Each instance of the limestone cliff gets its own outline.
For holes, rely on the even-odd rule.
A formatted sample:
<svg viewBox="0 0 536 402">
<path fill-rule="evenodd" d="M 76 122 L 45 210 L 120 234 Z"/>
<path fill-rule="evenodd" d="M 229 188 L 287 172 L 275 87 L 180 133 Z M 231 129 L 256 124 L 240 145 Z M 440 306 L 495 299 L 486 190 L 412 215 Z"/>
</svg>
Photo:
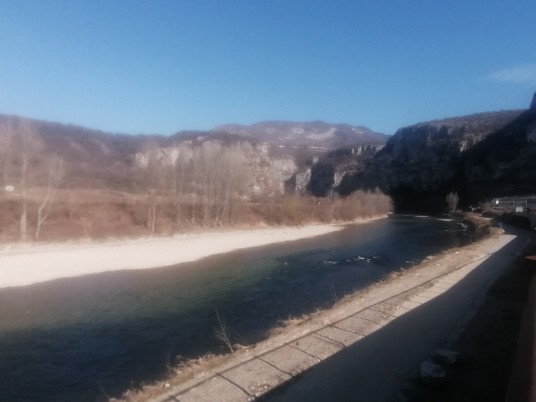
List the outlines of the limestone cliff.
<svg viewBox="0 0 536 402">
<path fill-rule="evenodd" d="M 193 180 L 198 171 L 215 170 L 221 170 L 223 161 L 226 165 L 222 168 L 227 170 L 230 163 L 239 175 L 244 188 L 244 196 L 283 194 L 285 190 L 285 184 L 297 171 L 296 162 L 291 158 L 280 158 L 271 156 L 271 144 L 232 136 L 217 134 L 177 137 L 172 144 L 165 146 L 152 146 L 133 155 L 133 166 L 142 169 L 149 169 L 151 162 L 155 162 L 159 165 L 167 166 L 173 170 L 180 169 L 187 169 L 186 175 Z"/>
<path fill-rule="evenodd" d="M 531 108 L 503 127 L 488 136 L 482 141 L 463 155 L 459 187 L 460 192 L 467 202 L 474 202 L 480 199 L 485 198 L 513 195 L 531 195 L 536 193 L 536 108 L 533 101 Z"/>
<path fill-rule="evenodd" d="M 392 196 L 399 211 L 410 211 L 437 210 L 443 206 L 445 195 L 449 192 L 458 190 L 464 180 L 463 173 L 464 155 L 478 144 L 482 142 L 492 133 L 500 129 L 519 116 L 522 111 L 504 111 L 492 113 L 486 113 L 422 123 L 401 129 L 389 140 L 384 148 L 371 158 L 363 172 L 345 176 L 338 190 L 345 195 L 358 188 L 368 189 L 378 187 Z"/>
<path fill-rule="evenodd" d="M 383 148 L 384 144 L 366 144 L 357 146 L 341 148 L 330 152 L 313 164 L 310 170 L 310 180 L 307 184 L 307 190 L 312 194 L 319 197 L 323 197 L 329 195 L 333 191 L 338 189 L 345 177 L 355 175 L 363 172 L 367 163 L 372 159 L 375 154 Z"/>
</svg>

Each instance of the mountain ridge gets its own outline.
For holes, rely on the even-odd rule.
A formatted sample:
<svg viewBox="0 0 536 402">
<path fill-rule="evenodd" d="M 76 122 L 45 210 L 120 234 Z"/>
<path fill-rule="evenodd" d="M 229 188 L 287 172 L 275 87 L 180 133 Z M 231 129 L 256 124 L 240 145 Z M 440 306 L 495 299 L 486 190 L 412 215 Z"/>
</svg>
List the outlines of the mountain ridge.
<svg viewBox="0 0 536 402">
<path fill-rule="evenodd" d="M 319 120 L 305 122 L 279 121 L 262 121 L 250 125 L 232 124 L 228 124 L 215 127 L 210 131 L 222 131 L 253 138 L 283 146 L 315 146 L 329 150 L 337 149 L 341 147 L 365 144 L 385 143 L 389 136 L 385 134 L 373 131 L 366 127 L 362 126 L 353 126 L 348 124 L 338 123 L 329 123 Z"/>
<path fill-rule="evenodd" d="M 9 128 L 20 131 L 33 126 L 36 153 L 34 164 L 44 166 L 47 154 L 58 154 L 70 164 L 72 185 L 113 186 L 132 187 L 132 170 L 147 167 L 150 159 L 166 165 L 175 165 L 182 155 L 202 157 L 205 148 L 212 155 L 219 149 L 233 148 L 247 164 L 255 178 L 250 185 L 257 192 L 270 191 L 307 193 L 321 197 L 337 192 L 344 196 L 357 189 L 380 189 L 393 197 L 399 210 L 430 210 L 444 204 L 444 195 L 455 190 L 468 202 L 475 202 L 477 198 L 493 196 L 492 183 L 497 178 L 503 179 L 503 193 L 509 194 L 521 189 L 532 189 L 530 169 L 535 168 L 531 158 L 536 159 L 536 125 L 534 121 L 536 94 L 529 110 L 505 110 L 432 120 L 401 128 L 393 136 L 377 133 L 365 127 L 346 124 L 333 124 L 318 120 L 309 122 L 263 121 L 249 125 L 231 124 L 218 126 L 209 131 L 180 131 L 171 135 L 127 135 L 15 116 L 0 115 L 0 147 L 17 151 L 17 141 L 7 146 Z M 16 163 L 10 162 L 4 150 L 3 165 L 4 177 L 17 170 Z M 508 187 L 504 181 L 507 176 L 513 185 Z M 500 156 L 508 150 L 508 158 Z"/>
</svg>

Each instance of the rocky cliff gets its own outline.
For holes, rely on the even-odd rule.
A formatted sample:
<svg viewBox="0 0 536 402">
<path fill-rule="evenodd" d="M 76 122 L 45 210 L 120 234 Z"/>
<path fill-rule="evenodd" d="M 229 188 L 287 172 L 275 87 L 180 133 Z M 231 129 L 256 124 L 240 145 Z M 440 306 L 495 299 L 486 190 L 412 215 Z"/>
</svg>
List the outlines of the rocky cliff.
<svg viewBox="0 0 536 402">
<path fill-rule="evenodd" d="M 368 189 L 378 187 L 392 196 L 398 211 L 432 211 L 440 209 L 444 206 L 445 195 L 452 191 L 468 191 L 470 181 L 464 172 L 471 169 L 472 160 L 467 157 L 478 144 L 492 144 L 488 138 L 494 133 L 524 116 L 521 111 L 503 111 L 491 113 L 485 113 L 418 124 L 398 130 L 394 136 L 390 138 L 384 148 L 371 158 L 362 172 L 345 176 L 338 189 L 343 195 L 359 188 Z M 487 148 L 478 154 L 487 153 Z M 495 153 L 501 152 L 499 147 Z M 473 175 L 478 174 L 474 170 Z"/>
<path fill-rule="evenodd" d="M 191 179 L 202 171 L 228 169 L 231 165 L 240 177 L 244 190 L 244 196 L 283 194 L 285 190 L 285 183 L 299 170 L 293 158 L 289 157 L 278 157 L 273 155 L 271 145 L 267 143 L 227 134 L 217 133 L 199 133 L 195 135 L 179 136 L 174 139 L 171 144 L 161 145 L 154 144 L 132 155 L 133 167 L 147 171 L 152 163 L 173 170 L 182 169 Z"/>
<path fill-rule="evenodd" d="M 353 176 L 362 173 L 375 154 L 383 148 L 385 144 L 369 144 L 356 146 L 340 148 L 328 153 L 323 157 L 319 158 L 317 162 L 313 164 L 309 170 L 310 174 L 310 179 L 305 189 L 315 196 L 320 197 L 328 196 L 339 187 L 342 181 L 348 176 Z"/>
<path fill-rule="evenodd" d="M 482 141 L 464 153 L 461 163 L 460 181 L 458 187 L 461 196 L 468 202 L 475 202 L 484 198 L 518 195 L 529 195 L 536 194 L 536 104 L 533 99 L 531 108 L 523 113 L 500 129 L 490 134 Z"/>
</svg>

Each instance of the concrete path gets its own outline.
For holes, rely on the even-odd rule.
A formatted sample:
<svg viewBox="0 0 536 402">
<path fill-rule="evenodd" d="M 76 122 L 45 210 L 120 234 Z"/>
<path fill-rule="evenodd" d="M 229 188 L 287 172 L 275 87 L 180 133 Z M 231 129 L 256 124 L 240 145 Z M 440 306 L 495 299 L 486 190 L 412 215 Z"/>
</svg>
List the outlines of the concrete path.
<svg viewBox="0 0 536 402">
<path fill-rule="evenodd" d="M 503 235 L 497 238 L 491 238 L 451 253 L 432 258 L 424 264 L 380 285 L 375 286 L 364 294 L 329 311 L 323 319 L 298 328 L 290 333 L 269 340 L 250 350 L 237 354 L 226 363 L 154 398 L 150 402 L 220 402 L 251 401 L 259 398 L 264 401 L 385 401 L 396 395 L 400 386 L 429 354 L 446 341 L 446 337 L 453 334 L 486 290 L 510 264 L 526 243 L 526 238 L 511 235 Z"/>
</svg>

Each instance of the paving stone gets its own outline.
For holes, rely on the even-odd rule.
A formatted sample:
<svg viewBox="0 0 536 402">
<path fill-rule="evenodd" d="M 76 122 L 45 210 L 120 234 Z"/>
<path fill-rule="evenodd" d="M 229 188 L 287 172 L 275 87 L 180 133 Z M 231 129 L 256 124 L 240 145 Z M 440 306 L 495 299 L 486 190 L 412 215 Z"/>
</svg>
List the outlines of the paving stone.
<svg viewBox="0 0 536 402">
<path fill-rule="evenodd" d="M 413 309 L 421 306 L 423 304 L 418 302 L 407 300 L 409 301 L 404 302 L 403 306 L 409 309 Z"/>
<path fill-rule="evenodd" d="M 432 289 L 436 290 L 436 289 L 443 293 L 448 290 L 453 286 L 438 282 L 434 284 Z"/>
<path fill-rule="evenodd" d="M 247 402 L 250 398 L 245 392 L 238 387 L 227 380 L 219 376 L 216 376 L 196 387 L 176 397 L 174 401 L 187 402 Z"/>
<path fill-rule="evenodd" d="M 382 327 L 368 320 L 363 319 L 355 316 L 352 316 L 333 325 L 333 326 L 344 330 L 348 330 L 357 333 L 361 335 L 367 335 Z"/>
<path fill-rule="evenodd" d="M 378 312 L 382 313 L 386 316 L 392 316 L 394 311 L 398 309 L 398 306 L 394 304 L 387 302 L 382 302 L 370 307 L 370 310 L 378 311 Z"/>
<path fill-rule="evenodd" d="M 382 303 L 386 305 L 389 305 L 393 307 L 393 310 L 391 311 L 397 311 L 395 310 L 403 308 L 403 303 L 408 299 L 402 298 L 391 298 L 393 299 L 389 299 L 383 302 Z"/>
<path fill-rule="evenodd" d="M 318 334 L 324 337 L 340 343 L 346 346 L 350 346 L 359 340 L 363 338 L 361 335 L 334 327 L 326 327 L 316 332 Z"/>
<path fill-rule="evenodd" d="M 362 319 L 370 321 L 379 325 L 381 324 L 381 322 L 389 318 L 390 318 L 389 315 L 376 311 L 372 309 L 366 309 L 354 315 L 354 317 L 358 317 Z"/>
<path fill-rule="evenodd" d="M 291 376 L 279 370 L 267 363 L 259 359 L 255 359 L 221 374 L 223 376 L 244 389 L 253 396 L 260 396 L 276 386 L 290 379 Z"/>
<path fill-rule="evenodd" d="M 316 364 L 321 360 L 305 352 L 289 346 L 285 345 L 262 356 L 261 359 L 273 365 L 282 371 L 283 371 L 294 376 L 302 372 Z"/>
<path fill-rule="evenodd" d="M 431 288 L 422 294 L 422 296 L 427 297 L 433 298 L 438 296 L 444 293 L 442 290 L 435 287 L 433 287 Z"/>
<path fill-rule="evenodd" d="M 337 342 L 314 334 L 311 334 L 294 342 L 290 343 L 290 345 L 318 358 L 319 360 L 323 360 L 331 356 L 336 353 L 340 350 L 344 348 L 344 346 Z"/>
<path fill-rule="evenodd" d="M 410 299 L 415 293 L 407 293 L 409 294 L 402 295 L 392 299 L 396 300 L 399 304 L 401 304 L 405 301 Z"/>
<path fill-rule="evenodd" d="M 414 302 L 421 304 L 423 304 L 428 302 L 434 297 L 427 297 L 423 294 L 424 295 L 417 295 L 412 298 L 411 301 Z"/>
</svg>

